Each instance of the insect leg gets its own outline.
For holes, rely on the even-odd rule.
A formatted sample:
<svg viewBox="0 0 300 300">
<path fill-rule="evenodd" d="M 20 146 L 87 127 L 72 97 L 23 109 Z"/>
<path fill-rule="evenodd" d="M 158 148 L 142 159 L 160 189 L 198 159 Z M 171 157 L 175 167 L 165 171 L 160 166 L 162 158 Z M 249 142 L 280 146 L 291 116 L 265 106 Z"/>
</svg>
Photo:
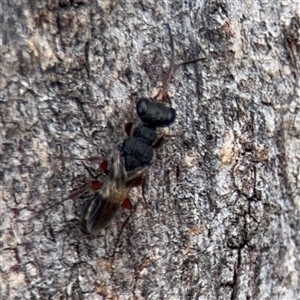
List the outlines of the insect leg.
<svg viewBox="0 0 300 300">
<path fill-rule="evenodd" d="M 131 102 L 130 113 L 130 117 L 129 122 L 126 123 L 125 127 L 125 131 L 128 136 L 132 136 L 133 131 L 134 117 L 134 113 L 136 102 L 136 94 L 133 94 L 132 97 Z"/>
<path fill-rule="evenodd" d="M 122 234 L 124 229 L 128 223 L 131 217 L 134 213 L 136 210 L 138 204 L 139 204 L 138 202 L 131 208 L 131 212 L 130 213 L 125 220 L 122 225 L 119 233 L 118 236 L 114 249 L 112 256 L 113 260 L 114 259 L 116 251 L 117 248 L 120 240 L 120 238 Z"/>
<path fill-rule="evenodd" d="M 129 198 L 125 198 L 127 199 L 124 199 L 123 203 L 121 205 L 123 208 L 131 210 L 133 207 L 132 203 L 131 203 Z"/>
<path fill-rule="evenodd" d="M 108 168 L 108 164 L 107 160 L 102 161 L 99 165 L 100 169 L 104 174 L 108 174 L 109 172 Z"/>
<path fill-rule="evenodd" d="M 153 149 L 157 149 L 159 148 L 164 144 L 165 140 L 164 135 L 162 136 L 157 140 L 155 142 L 152 146 Z"/>
</svg>

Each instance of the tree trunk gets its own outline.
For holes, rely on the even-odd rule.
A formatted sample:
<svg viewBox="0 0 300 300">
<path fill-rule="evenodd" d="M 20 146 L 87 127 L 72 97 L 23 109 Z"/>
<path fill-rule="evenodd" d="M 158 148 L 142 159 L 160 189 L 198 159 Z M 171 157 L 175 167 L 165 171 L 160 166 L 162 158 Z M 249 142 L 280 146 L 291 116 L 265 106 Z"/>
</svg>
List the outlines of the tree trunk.
<svg viewBox="0 0 300 300">
<path fill-rule="evenodd" d="M 300 58 L 300 5 L 298 1 L 263 1 L 257 2 L 224 0 L 196 1 L 67 1 L 7 1 L 2 2 L 1 91 L 1 168 L 2 172 L 1 231 L 1 299 L 300 299 L 300 215 L 300 112 L 299 82 Z M 169 36 L 165 23 L 169 23 L 173 34 L 177 63 L 200 58 L 205 60 L 184 66 L 176 71 L 170 83 L 169 95 L 178 117 L 169 132 L 174 135 L 156 154 L 156 161 L 147 174 L 145 188 L 133 188 L 129 196 L 137 206 L 126 226 L 122 226 L 129 212 L 121 209 L 107 227 L 94 239 L 82 236 L 78 228 L 83 205 L 95 194 L 92 190 L 77 198 L 71 193 L 79 190 L 100 174 L 98 162 L 88 158 L 104 159 L 126 135 L 123 127 L 129 119 L 133 94 L 143 97 L 152 97 L 157 93 L 167 69 L 171 53 Z"/>
</svg>

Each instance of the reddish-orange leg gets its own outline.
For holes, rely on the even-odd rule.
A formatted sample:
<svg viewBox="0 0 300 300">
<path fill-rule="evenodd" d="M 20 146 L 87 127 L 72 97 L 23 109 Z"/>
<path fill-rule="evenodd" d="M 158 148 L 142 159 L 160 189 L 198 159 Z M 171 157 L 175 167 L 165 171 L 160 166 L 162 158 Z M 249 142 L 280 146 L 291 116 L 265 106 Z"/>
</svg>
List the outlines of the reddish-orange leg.
<svg viewBox="0 0 300 300">
<path fill-rule="evenodd" d="M 100 189 L 102 185 L 101 184 L 98 180 L 94 180 L 87 184 L 83 187 L 71 193 L 65 198 L 59 201 L 57 201 L 53 204 L 46 208 L 39 211 L 39 213 L 42 213 L 66 201 L 70 199 L 74 199 L 79 197 L 85 193 L 90 189 L 95 190 L 95 191 Z M 67 159 L 72 159 L 84 161 L 88 161 L 92 162 L 96 160 L 98 163 L 99 161 L 99 157 L 93 157 L 86 159 L 79 158 L 75 157 L 66 157 L 62 155 L 63 151 L 63 148 L 61 144 L 57 144 L 57 148 L 61 149 L 60 150 L 60 153 L 59 158 L 62 160 L 63 164 L 63 168 L 65 168 L 64 164 L 64 160 Z M 107 162 L 108 161 L 104 161 L 99 164 L 101 171 L 106 174 L 108 173 Z"/>
<path fill-rule="evenodd" d="M 131 217 L 134 213 L 139 202 L 138 202 L 134 205 L 131 203 L 129 198 L 126 198 L 123 202 L 121 206 L 126 209 L 130 210 L 130 213 L 122 224 L 121 229 L 118 235 L 116 243 L 114 249 L 112 257 L 114 258 L 115 254 L 117 248 L 122 234 L 124 229 L 128 223 Z M 142 187 L 143 200 L 145 201 L 144 190 L 144 186 L 145 182 L 144 178 L 140 177 L 139 177 L 135 179 L 129 184 L 133 187 L 143 186 Z"/>
<path fill-rule="evenodd" d="M 93 180 L 88 184 L 83 187 L 84 188 L 79 189 L 72 193 L 67 197 L 70 199 L 75 199 L 79 197 L 91 189 L 95 191 L 100 190 L 102 186 L 102 184 L 97 180 Z M 100 170 L 105 174 L 108 174 L 108 164 L 106 160 L 103 160 L 99 165 Z M 81 159 L 79 160 L 83 160 L 85 159 Z M 98 160 L 99 162 L 99 159 Z"/>
<path fill-rule="evenodd" d="M 115 257 L 115 253 L 119 243 L 121 235 L 122 235 L 124 229 L 128 223 L 131 217 L 134 213 L 136 210 L 136 208 L 139 203 L 138 201 L 133 207 L 131 203 L 130 205 L 131 205 L 130 211 L 131 211 L 130 213 L 125 220 L 122 225 L 119 233 L 118 236 L 114 249 L 112 257 L 113 258 Z M 125 198 L 125 201 L 123 203 L 127 200 Z M 122 206 L 124 207 L 123 204 Z"/>
<path fill-rule="evenodd" d="M 128 136 L 132 136 L 132 133 L 134 121 L 134 111 L 136 103 L 136 94 L 133 94 L 132 97 L 131 102 L 130 113 L 130 117 L 129 122 L 126 123 L 125 127 L 125 131 Z"/>
</svg>

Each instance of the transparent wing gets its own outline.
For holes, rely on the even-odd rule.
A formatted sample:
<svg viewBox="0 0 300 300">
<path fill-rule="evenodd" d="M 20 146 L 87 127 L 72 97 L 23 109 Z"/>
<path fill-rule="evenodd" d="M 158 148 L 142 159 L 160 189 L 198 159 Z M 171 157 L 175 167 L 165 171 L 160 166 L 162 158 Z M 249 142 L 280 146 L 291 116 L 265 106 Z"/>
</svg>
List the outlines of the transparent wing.
<svg viewBox="0 0 300 300">
<path fill-rule="evenodd" d="M 109 223 L 116 213 L 120 206 L 118 203 L 114 202 L 109 199 L 104 199 L 101 193 L 97 193 L 91 201 L 87 203 L 83 212 L 81 220 L 80 228 L 82 232 L 88 235 L 95 235 Z"/>
</svg>

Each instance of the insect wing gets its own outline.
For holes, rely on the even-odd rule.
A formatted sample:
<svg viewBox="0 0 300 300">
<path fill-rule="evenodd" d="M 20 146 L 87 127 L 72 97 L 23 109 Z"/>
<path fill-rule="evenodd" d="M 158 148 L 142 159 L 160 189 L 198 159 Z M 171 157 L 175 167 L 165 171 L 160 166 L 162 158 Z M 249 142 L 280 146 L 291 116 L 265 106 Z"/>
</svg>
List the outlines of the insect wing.
<svg viewBox="0 0 300 300">
<path fill-rule="evenodd" d="M 111 199 L 105 199 L 99 191 L 95 196 L 86 206 L 82 215 L 81 222 L 81 231 L 88 235 L 95 235 L 103 228 L 109 223 L 116 213 L 120 206 L 120 204 L 109 200 Z"/>
<path fill-rule="evenodd" d="M 112 158 L 111 170 L 110 170 L 107 181 L 103 185 L 101 189 L 94 197 L 86 206 L 83 212 L 81 220 L 81 231 L 88 235 L 95 235 L 103 228 L 109 223 L 114 216 L 121 205 L 127 194 L 127 186 L 126 188 L 127 174 L 123 162 L 121 159 L 120 152 L 116 150 Z"/>
</svg>

